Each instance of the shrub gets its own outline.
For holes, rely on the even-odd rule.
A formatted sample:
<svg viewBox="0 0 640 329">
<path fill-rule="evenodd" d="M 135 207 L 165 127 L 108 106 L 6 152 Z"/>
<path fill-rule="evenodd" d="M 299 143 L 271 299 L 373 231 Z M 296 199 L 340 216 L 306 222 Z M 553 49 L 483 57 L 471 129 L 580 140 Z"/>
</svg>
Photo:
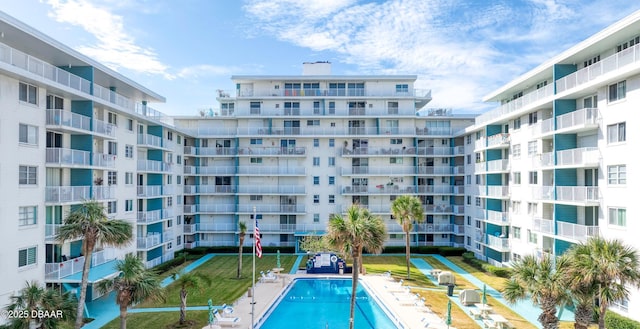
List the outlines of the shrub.
<svg viewBox="0 0 640 329">
<path fill-rule="evenodd" d="M 640 328 L 640 322 L 635 321 L 613 312 L 606 312 L 605 319 L 605 324 L 606 328 L 611 329 L 636 329 Z"/>
</svg>

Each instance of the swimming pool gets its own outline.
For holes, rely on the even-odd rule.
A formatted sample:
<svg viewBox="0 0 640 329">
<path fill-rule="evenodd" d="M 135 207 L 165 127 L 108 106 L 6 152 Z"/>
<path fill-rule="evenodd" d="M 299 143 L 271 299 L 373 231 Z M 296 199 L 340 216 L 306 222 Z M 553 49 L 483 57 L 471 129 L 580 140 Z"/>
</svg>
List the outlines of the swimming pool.
<svg viewBox="0 0 640 329">
<path fill-rule="evenodd" d="M 271 329 L 287 329 L 297 327 L 324 329 L 340 329 L 349 327 L 349 310 L 352 287 L 352 279 L 299 278 L 295 280 L 289 288 L 266 313 L 267 318 L 258 324 L 258 328 Z M 369 294 L 360 283 L 357 290 L 355 313 L 355 329 L 402 328 L 395 324 L 379 304 Z"/>
</svg>

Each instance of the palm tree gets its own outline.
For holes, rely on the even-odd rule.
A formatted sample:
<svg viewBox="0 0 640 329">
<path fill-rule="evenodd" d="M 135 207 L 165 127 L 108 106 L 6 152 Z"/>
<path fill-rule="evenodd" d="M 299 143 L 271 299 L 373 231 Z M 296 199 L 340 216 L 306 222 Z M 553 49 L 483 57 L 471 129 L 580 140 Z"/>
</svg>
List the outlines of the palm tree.
<svg viewBox="0 0 640 329">
<path fill-rule="evenodd" d="M 58 242 L 63 243 L 67 241 L 78 239 L 83 239 L 82 248 L 82 253 L 85 258 L 82 274 L 81 287 L 76 316 L 75 328 L 80 329 L 83 324 L 83 316 L 89 272 L 91 264 L 91 256 L 96 245 L 120 247 L 124 246 L 132 240 L 133 225 L 128 222 L 121 220 L 110 220 L 106 217 L 104 206 L 96 201 L 92 200 L 83 203 L 76 209 L 68 214 L 64 221 L 56 238 Z"/>
<path fill-rule="evenodd" d="M 240 221 L 238 222 L 239 234 L 239 252 L 238 256 L 239 258 L 237 272 L 237 279 L 241 278 L 242 268 L 242 267 L 243 246 L 245 238 L 247 229 L 247 225 L 244 221 Z"/>
<path fill-rule="evenodd" d="M 119 306 L 120 316 L 120 329 L 126 329 L 126 325 L 127 311 L 128 307 L 141 302 L 149 298 L 156 300 L 164 300 L 164 290 L 158 277 L 154 271 L 147 269 L 141 259 L 136 256 L 128 253 L 123 260 L 119 260 L 116 264 L 116 270 L 121 273 L 113 279 L 100 281 L 97 285 L 98 290 L 102 293 L 106 293 L 112 290 L 116 290 L 116 302 Z"/>
<path fill-rule="evenodd" d="M 203 282 L 208 285 L 212 282 L 209 277 L 201 273 L 195 272 L 187 272 L 185 273 L 173 273 L 172 276 L 176 285 L 180 286 L 180 315 L 179 322 L 181 326 L 185 323 L 186 319 L 187 297 L 190 289 L 197 293 Z"/>
<path fill-rule="evenodd" d="M 12 311 L 24 311 L 25 317 L 13 317 L 7 327 L 17 329 L 36 327 L 43 329 L 57 328 L 61 322 L 74 320 L 74 311 L 76 308 L 76 301 L 70 292 L 62 293 L 53 289 L 48 289 L 40 286 L 35 280 L 31 282 L 26 282 L 25 287 L 21 289 L 19 294 L 11 297 L 12 302 L 8 305 L 6 309 Z M 46 317 L 39 319 L 32 316 L 32 311 L 37 311 L 39 310 L 49 310 L 61 311 L 62 318 L 53 317 Z"/>
<path fill-rule="evenodd" d="M 391 208 L 392 215 L 401 226 L 405 234 L 406 249 L 405 251 L 406 257 L 407 279 L 410 279 L 410 233 L 413 227 L 413 222 L 420 223 L 424 221 L 424 211 L 420 201 L 416 196 L 402 195 L 393 201 Z"/>
<path fill-rule="evenodd" d="M 383 246 L 386 236 L 386 228 L 384 223 L 380 217 L 371 215 L 369 211 L 356 205 L 352 205 L 346 212 L 346 219 L 338 214 L 331 215 L 328 225 L 328 231 L 326 237 L 329 245 L 341 251 L 345 254 L 350 254 L 353 258 L 352 281 L 352 292 L 350 304 L 350 309 L 349 328 L 354 329 L 354 314 L 359 271 L 359 265 L 363 250 L 364 249 L 371 253 L 378 254 L 382 251 Z"/>
<path fill-rule="evenodd" d="M 609 240 L 599 237 L 593 237 L 588 239 L 586 243 L 574 246 L 569 252 L 572 257 L 573 264 L 572 268 L 575 273 L 575 277 L 579 279 L 581 284 L 595 286 L 595 296 L 599 303 L 599 318 L 598 325 L 600 329 L 605 329 L 604 319 L 609 305 L 613 302 L 628 298 L 629 292 L 627 285 L 640 287 L 640 263 L 638 253 L 633 247 L 626 245 L 619 240 Z"/>
<path fill-rule="evenodd" d="M 557 329 L 559 320 L 556 314 L 557 310 L 556 307 L 563 304 L 568 301 L 568 297 L 566 289 L 567 279 L 566 273 L 568 260 L 564 257 L 557 257 L 555 261 L 549 256 L 544 255 L 542 259 L 538 259 L 532 255 L 527 255 L 518 261 L 514 262 L 511 277 L 507 283 L 502 294 L 505 299 L 512 304 L 529 297 L 535 305 L 539 305 L 543 311 L 538 318 L 544 329 Z"/>
</svg>

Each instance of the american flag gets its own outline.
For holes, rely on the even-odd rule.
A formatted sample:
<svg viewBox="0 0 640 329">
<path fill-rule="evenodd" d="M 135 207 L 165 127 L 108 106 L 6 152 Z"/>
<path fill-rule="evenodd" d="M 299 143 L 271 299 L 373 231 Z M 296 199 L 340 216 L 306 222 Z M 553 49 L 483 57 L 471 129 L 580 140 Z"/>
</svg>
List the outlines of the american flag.
<svg viewBox="0 0 640 329">
<path fill-rule="evenodd" d="M 255 246 L 256 256 L 259 258 L 263 257 L 262 256 L 262 249 L 261 245 L 260 232 L 258 226 L 258 221 L 256 217 L 255 222 L 255 228 L 254 232 Z"/>
</svg>

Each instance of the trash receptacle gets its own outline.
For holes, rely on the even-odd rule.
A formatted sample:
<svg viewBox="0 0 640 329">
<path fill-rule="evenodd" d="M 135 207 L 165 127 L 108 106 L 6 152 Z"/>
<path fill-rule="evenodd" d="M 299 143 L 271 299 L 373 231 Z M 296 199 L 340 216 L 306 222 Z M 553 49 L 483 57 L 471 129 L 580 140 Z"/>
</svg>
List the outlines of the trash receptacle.
<svg viewBox="0 0 640 329">
<path fill-rule="evenodd" d="M 447 294 L 449 297 L 453 296 L 453 293 L 455 285 L 450 283 L 450 284 L 447 285 Z"/>
<path fill-rule="evenodd" d="M 248 290 L 247 297 L 252 297 L 253 295 L 252 287 L 249 287 Z"/>
</svg>

